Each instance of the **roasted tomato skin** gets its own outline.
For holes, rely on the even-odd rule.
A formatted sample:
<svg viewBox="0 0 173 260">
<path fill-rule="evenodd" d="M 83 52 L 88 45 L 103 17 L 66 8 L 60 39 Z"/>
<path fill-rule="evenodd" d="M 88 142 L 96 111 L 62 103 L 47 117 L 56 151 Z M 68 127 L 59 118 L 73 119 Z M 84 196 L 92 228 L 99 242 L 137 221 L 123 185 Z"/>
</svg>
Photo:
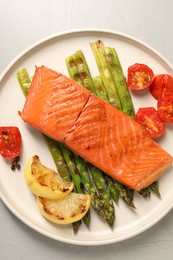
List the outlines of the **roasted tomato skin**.
<svg viewBox="0 0 173 260">
<path fill-rule="evenodd" d="M 151 107 L 147 107 L 145 108 L 140 108 L 137 112 L 135 118 L 138 123 L 144 127 L 151 137 L 152 138 L 154 139 L 159 137 L 165 133 L 166 127 L 164 123 L 158 115 L 158 113 L 155 108 Z"/>
<path fill-rule="evenodd" d="M 165 96 L 159 99 L 157 105 L 158 114 L 159 116 L 164 122 L 173 123 L 173 95 L 168 95 L 170 96 Z"/>
<path fill-rule="evenodd" d="M 150 69 L 147 65 L 138 63 L 135 63 L 135 64 L 131 66 L 128 68 L 128 72 L 127 81 L 128 87 L 134 90 L 142 90 L 148 88 L 151 84 L 153 80 L 154 76 L 152 69 Z"/>
<path fill-rule="evenodd" d="M 21 134 L 18 128 L 14 126 L 2 126 L 4 127 L 0 127 L 0 154 L 6 159 L 14 158 L 20 155 L 21 153 L 21 146 L 22 142 L 21 138 Z"/>
<path fill-rule="evenodd" d="M 150 92 L 153 97 L 157 100 L 162 97 L 170 95 L 173 95 L 173 77 L 171 75 L 167 74 L 160 74 L 155 76 L 152 83 L 150 87 Z"/>
</svg>

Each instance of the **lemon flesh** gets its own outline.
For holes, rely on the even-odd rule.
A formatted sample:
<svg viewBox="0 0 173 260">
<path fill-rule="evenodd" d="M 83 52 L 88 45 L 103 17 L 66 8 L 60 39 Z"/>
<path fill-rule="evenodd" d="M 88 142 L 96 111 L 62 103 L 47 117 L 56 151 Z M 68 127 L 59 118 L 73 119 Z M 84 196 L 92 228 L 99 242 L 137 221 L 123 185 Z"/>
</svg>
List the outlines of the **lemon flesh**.
<svg viewBox="0 0 173 260">
<path fill-rule="evenodd" d="M 55 223 L 62 224 L 69 224 L 77 221 L 83 218 L 84 216 L 87 212 L 91 204 L 91 199 L 90 195 L 84 194 L 79 194 L 71 192 L 68 196 L 67 196 L 57 200 L 53 200 L 47 199 L 41 197 L 37 197 L 37 202 L 40 210 L 43 216 L 49 220 Z"/>
<path fill-rule="evenodd" d="M 59 173 L 41 164 L 41 163 L 38 156 L 34 155 L 28 162 L 25 168 L 25 169 L 24 173 L 25 179 L 30 189 L 35 195 L 50 199 L 58 199 L 66 196 L 73 190 L 74 186 L 72 182 L 64 182 L 60 176 Z"/>
</svg>

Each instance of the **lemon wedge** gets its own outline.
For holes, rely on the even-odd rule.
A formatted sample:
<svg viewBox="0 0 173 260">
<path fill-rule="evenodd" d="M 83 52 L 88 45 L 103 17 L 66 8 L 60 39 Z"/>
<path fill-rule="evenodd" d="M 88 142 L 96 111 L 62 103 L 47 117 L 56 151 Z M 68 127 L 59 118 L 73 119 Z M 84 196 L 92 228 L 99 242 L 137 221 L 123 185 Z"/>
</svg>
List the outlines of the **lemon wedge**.
<svg viewBox="0 0 173 260">
<path fill-rule="evenodd" d="M 41 163 L 38 156 L 34 155 L 28 162 L 25 168 L 24 174 L 25 178 L 26 181 L 30 189 L 35 195 L 50 199 L 58 199 L 66 196 L 73 190 L 74 186 L 72 182 L 64 182 L 60 176 L 59 173 L 49 168 L 48 168 L 42 164 Z"/>
<path fill-rule="evenodd" d="M 40 211 L 45 218 L 55 223 L 62 224 L 69 224 L 77 221 L 83 218 L 84 216 L 87 212 L 91 204 L 91 199 L 90 195 L 74 193 L 72 192 L 67 196 L 60 199 L 54 200 L 47 199 L 42 197 L 37 197 L 37 201 Z"/>
</svg>

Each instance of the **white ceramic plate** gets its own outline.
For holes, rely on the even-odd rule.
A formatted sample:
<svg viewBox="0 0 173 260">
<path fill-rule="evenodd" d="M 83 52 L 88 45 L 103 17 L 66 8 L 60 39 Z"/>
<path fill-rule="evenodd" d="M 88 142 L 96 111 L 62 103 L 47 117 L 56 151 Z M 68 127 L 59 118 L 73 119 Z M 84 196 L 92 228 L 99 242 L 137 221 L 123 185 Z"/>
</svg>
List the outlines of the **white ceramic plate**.
<svg viewBox="0 0 173 260">
<path fill-rule="evenodd" d="M 1 76 L 0 91 L 0 96 L 1 126 L 15 125 L 19 127 L 23 138 L 23 148 L 21 160 L 21 164 L 22 168 L 20 172 L 12 172 L 8 163 L 2 158 L 0 158 L 1 171 L 0 176 L 0 184 L 1 198 L 8 208 L 22 221 L 35 230 L 51 238 L 68 243 L 82 245 L 95 245 L 108 244 L 124 240 L 136 235 L 147 229 L 153 225 L 169 212 L 173 205 L 173 191 L 172 186 L 173 180 L 172 167 L 160 178 L 160 191 L 163 199 L 159 199 L 153 194 L 150 199 L 146 201 L 141 196 L 136 193 L 134 201 L 137 208 L 136 210 L 130 210 L 121 200 L 116 208 L 116 219 L 114 228 L 111 229 L 92 211 L 90 231 L 87 229 L 83 223 L 77 235 L 73 234 L 71 225 L 65 226 L 61 226 L 51 223 L 42 217 L 37 207 L 36 200 L 29 190 L 24 180 L 23 173 L 24 167 L 29 158 L 34 154 L 38 154 L 42 162 L 49 167 L 56 168 L 46 145 L 40 133 L 25 124 L 18 115 L 18 111 L 22 109 L 25 99 L 16 79 L 16 72 L 24 67 L 28 69 L 30 75 L 33 75 L 35 66 L 44 65 L 63 73 L 68 74 L 65 62 L 65 58 L 80 49 L 84 52 L 92 74 L 93 76 L 98 75 L 98 71 L 90 45 L 90 42 L 100 39 L 104 41 L 105 45 L 115 47 L 118 53 L 125 75 L 129 66 L 137 62 L 146 64 L 152 68 L 155 73 L 168 73 L 173 74 L 173 69 L 169 63 L 155 51 L 143 43 L 129 36 L 109 31 L 93 30 L 86 30 L 82 31 L 74 31 L 56 35 L 46 39 L 32 46 L 15 59 L 8 67 Z M 136 110 L 140 107 L 151 106 L 156 107 L 156 102 L 149 93 L 149 91 L 144 91 L 142 95 L 131 93 Z M 173 156 L 173 146 L 170 146 L 170 141 L 173 137 L 172 126 L 168 125 L 166 134 L 159 140 L 159 144 Z"/>
</svg>

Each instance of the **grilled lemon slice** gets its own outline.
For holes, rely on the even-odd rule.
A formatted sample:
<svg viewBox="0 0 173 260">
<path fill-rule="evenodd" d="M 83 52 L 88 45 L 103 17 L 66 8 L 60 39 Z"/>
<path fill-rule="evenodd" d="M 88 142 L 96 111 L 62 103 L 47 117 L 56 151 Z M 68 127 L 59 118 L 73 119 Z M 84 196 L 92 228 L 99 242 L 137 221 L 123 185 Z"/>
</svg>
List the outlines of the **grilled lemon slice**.
<svg viewBox="0 0 173 260">
<path fill-rule="evenodd" d="M 62 224 L 67 224 L 75 222 L 83 218 L 84 216 L 87 212 L 91 204 L 91 199 L 90 195 L 74 193 L 72 192 L 67 196 L 60 199 L 54 200 L 46 199 L 42 197 L 37 197 L 37 202 L 40 210 L 43 216 L 49 220 L 55 223 Z"/>
<path fill-rule="evenodd" d="M 72 190 L 73 190 L 74 186 L 72 182 L 64 182 L 58 173 L 51 169 L 46 167 L 47 166 L 42 165 L 37 155 L 34 155 L 28 162 L 26 166 L 24 174 L 25 178 L 26 181 L 30 189 L 35 195 L 50 199 L 58 199 L 68 195 Z"/>
</svg>

